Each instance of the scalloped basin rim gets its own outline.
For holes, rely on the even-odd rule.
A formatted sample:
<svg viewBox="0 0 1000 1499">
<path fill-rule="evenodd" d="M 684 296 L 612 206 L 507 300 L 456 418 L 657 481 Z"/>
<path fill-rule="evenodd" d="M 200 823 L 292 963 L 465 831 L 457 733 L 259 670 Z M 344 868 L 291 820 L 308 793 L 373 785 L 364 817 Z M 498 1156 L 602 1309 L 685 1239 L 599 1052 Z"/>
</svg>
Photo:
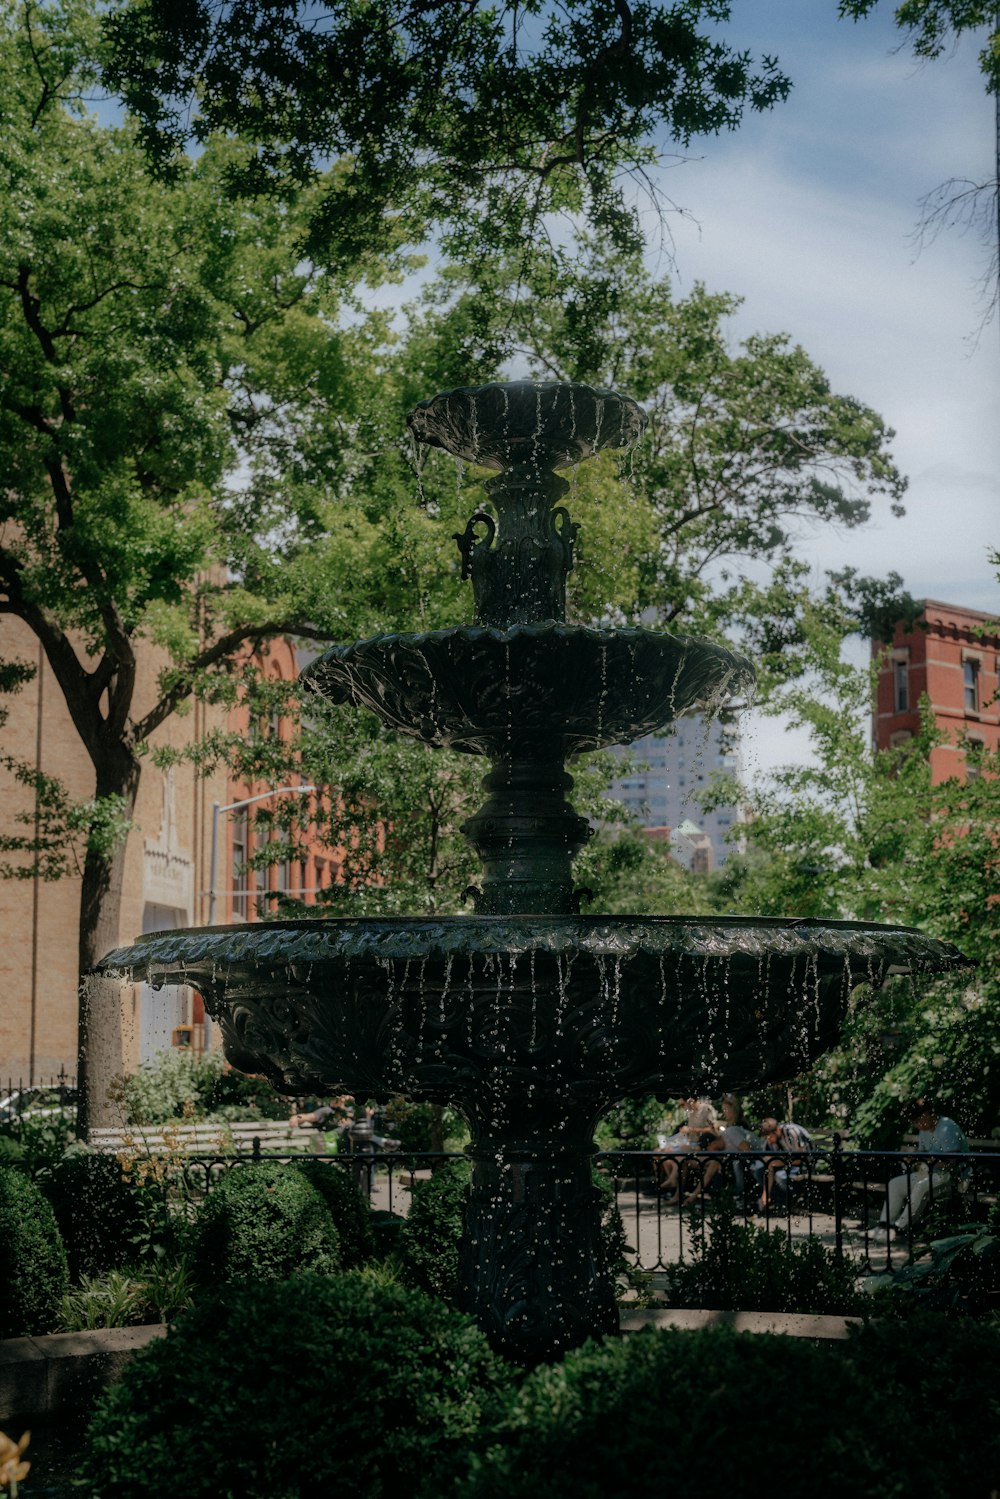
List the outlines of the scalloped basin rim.
<svg viewBox="0 0 1000 1499">
<path fill-rule="evenodd" d="M 545 640 L 554 635 L 569 639 L 584 638 L 598 644 L 635 640 L 659 642 L 667 641 L 685 651 L 703 651 L 707 656 L 719 655 L 730 658 L 751 674 L 755 672 L 752 663 L 729 646 L 665 630 L 655 630 L 644 626 L 606 627 L 550 619 L 529 623 L 519 623 L 504 629 L 489 625 L 460 624 L 422 632 L 380 632 L 353 642 L 334 645 L 306 667 L 300 675 L 308 682 L 309 675 L 327 656 L 358 652 L 374 644 L 402 642 L 418 646 L 426 642 L 440 642 L 459 637 L 471 640 L 492 638 L 502 645 L 520 638 Z"/>
<path fill-rule="evenodd" d="M 233 961 L 296 962 L 352 957 L 411 958 L 442 956 L 509 955 L 532 952 L 575 953 L 624 957 L 639 951 L 700 955 L 717 959 L 738 955 L 838 953 L 864 961 L 878 958 L 883 973 L 974 966 L 956 947 L 907 926 L 813 918 L 570 916 L 345 917 L 291 920 L 172 930 L 146 934 L 108 954 L 93 971 L 97 973 L 165 964 Z"/>
</svg>

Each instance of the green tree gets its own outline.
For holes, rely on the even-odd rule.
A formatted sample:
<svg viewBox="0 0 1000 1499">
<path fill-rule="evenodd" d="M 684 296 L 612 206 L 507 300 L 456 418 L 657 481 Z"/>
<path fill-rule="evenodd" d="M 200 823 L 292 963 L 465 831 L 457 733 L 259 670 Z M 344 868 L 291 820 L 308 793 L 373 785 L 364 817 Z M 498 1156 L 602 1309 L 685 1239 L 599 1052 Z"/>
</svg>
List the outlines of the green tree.
<svg viewBox="0 0 1000 1499">
<path fill-rule="evenodd" d="M 873 750 L 870 727 L 877 660 L 870 669 L 854 667 L 843 658 L 843 637 L 860 622 L 831 596 L 824 607 L 814 601 L 806 610 L 810 675 L 774 692 L 768 707 L 810 732 L 811 763 L 782 768 L 750 792 L 750 856 L 726 868 L 727 893 L 735 909 L 750 914 L 871 920 L 911 925 L 957 945 L 978 967 L 933 980 L 893 979 L 878 992 L 862 985 L 853 998 L 842 1044 L 795 1087 L 821 1113 L 831 1102 L 846 1105 L 861 1136 L 894 1146 L 905 1126 L 899 1115 L 900 1099 L 924 1094 L 934 1097 L 975 1133 L 988 1133 L 1000 1116 L 1000 754 L 967 748 L 967 773 L 934 783 L 929 752 L 944 737 L 925 701 L 920 732 L 903 747 Z M 712 792 L 717 799 L 735 794 L 720 784 Z"/>
<path fill-rule="evenodd" d="M 5 850 L 22 854 L 21 871 L 60 874 L 74 838 L 59 839 L 60 819 L 76 832 L 83 859 L 79 963 L 84 973 L 116 940 L 124 851 L 122 832 L 132 813 L 144 755 L 160 726 L 195 693 L 224 702 L 235 694 L 234 667 L 249 647 L 277 632 L 331 633 L 348 618 L 354 631 L 370 605 L 357 563 L 367 544 L 366 518 L 341 499 L 346 446 L 324 429 L 327 493 L 295 486 L 295 460 L 308 452 L 317 408 L 334 406 L 345 430 L 364 394 L 367 348 L 379 335 L 378 319 L 342 318 L 345 289 L 303 259 L 297 245 L 308 206 L 231 203 L 219 185 L 241 148 L 224 142 L 182 167 L 170 187 L 151 181 L 132 126 L 103 127 L 86 111 L 81 98 L 93 82 L 98 19 L 90 0 L 68 0 L 62 7 L 4 6 L 0 18 L 0 613 L 19 617 L 38 637 L 94 770 L 94 798 L 75 813 L 55 787 L 39 785 L 44 824 L 6 838 Z M 152 645 L 163 649 L 166 665 L 152 704 L 135 699 L 140 658 Z M 27 669 L 9 662 L 1 685 L 17 686 Z M 80 1073 L 86 1078 L 87 1018 L 80 1025 Z M 317 598 L 318 571 L 327 585 Z"/>
<path fill-rule="evenodd" d="M 472 0 L 347 0 L 319 11 L 304 0 L 234 0 L 223 7 L 201 0 L 180 7 L 168 0 L 126 0 L 109 8 L 105 77 L 141 122 L 144 140 L 161 168 L 175 164 L 186 145 L 219 132 L 234 132 L 254 148 L 229 179 L 239 192 L 279 192 L 314 179 L 322 164 L 337 160 L 310 219 L 310 246 L 336 262 L 392 235 L 413 244 L 437 229 L 465 262 L 486 263 L 499 245 L 517 248 L 550 231 L 552 213 L 584 216 L 611 229 L 620 243 L 638 242 L 638 220 L 627 191 L 655 163 L 660 133 L 676 143 L 737 126 L 745 108 L 766 109 L 785 97 L 790 85 L 772 56 L 756 62 L 718 33 L 731 8 L 718 0 L 684 0 L 667 8 L 652 0 L 503 0 L 489 5 Z"/>
</svg>

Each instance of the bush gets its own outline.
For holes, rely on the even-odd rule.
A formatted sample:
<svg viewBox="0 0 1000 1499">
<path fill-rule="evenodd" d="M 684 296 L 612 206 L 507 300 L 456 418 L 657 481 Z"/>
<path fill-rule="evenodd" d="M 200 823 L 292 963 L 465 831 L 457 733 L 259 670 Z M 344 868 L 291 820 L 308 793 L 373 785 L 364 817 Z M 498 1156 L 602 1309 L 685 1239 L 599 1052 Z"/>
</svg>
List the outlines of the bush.
<svg viewBox="0 0 1000 1499">
<path fill-rule="evenodd" d="M 125 1124 L 153 1125 L 184 1117 L 192 1118 L 208 1109 L 224 1067 L 224 1058 L 217 1052 L 201 1055 L 184 1049 L 171 1049 L 160 1052 L 153 1061 L 142 1066 L 139 1071 L 119 1079 L 113 1099 L 121 1105 Z"/>
<path fill-rule="evenodd" d="M 68 1155 L 62 1160 L 44 1186 L 65 1244 L 72 1278 L 100 1276 L 113 1269 L 121 1269 L 136 1259 L 146 1223 L 138 1188 L 124 1179 L 122 1168 L 115 1155 L 82 1152 Z"/>
<path fill-rule="evenodd" d="M 0 1166 L 0 1339 L 49 1332 L 57 1323 L 60 1302 L 68 1287 L 69 1279 L 66 1253 L 52 1209 L 39 1188 L 19 1170 L 8 1166 Z"/>
<path fill-rule="evenodd" d="M 787 1499 L 875 1499 L 912 1492 L 956 1498 L 995 1487 L 1000 1452 L 998 1394 L 980 1395 L 1000 1352 L 1000 1335 L 953 1338 L 948 1325 L 938 1325 L 937 1339 L 913 1345 L 898 1333 L 866 1328 L 855 1342 L 816 1344 L 788 1337 L 734 1333 L 717 1327 L 697 1332 L 647 1331 L 618 1342 L 591 1344 L 568 1354 L 561 1365 L 540 1367 L 527 1378 L 494 1445 L 458 1489 L 462 1499 L 535 1499 L 539 1493 L 572 1493 L 575 1499 L 628 1499 L 684 1488 L 704 1499 L 726 1499 L 774 1486 Z"/>
<path fill-rule="evenodd" d="M 337 1230 L 343 1267 L 349 1269 L 358 1267 L 370 1260 L 375 1249 L 371 1209 L 348 1170 L 338 1164 L 316 1160 L 294 1162 L 295 1167 L 317 1191 L 327 1206 Z"/>
<path fill-rule="evenodd" d="M 138 1354 L 97 1407 L 82 1468 L 87 1493 L 106 1499 L 153 1499 L 180 1494 L 186 1499 L 310 1499 L 322 1491 L 434 1499 L 449 1491 L 451 1475 L 495 1424 L 504 1406 L 510 1374 L 469 1319 L 415 1293 L 356 1273 L 333 1278 L 305 1276 L 265 1286 L 230 1289 L 198 1304 L 164 1339 Z"/>
<path fill-rule="evenodd" d="M 895 1270 L 866 1277 L 866 1288 L 874 1294 L 876 1315 L 900 1318 L 930 1310 L 957 1312 L 977 1316 L 1000 1311 L 1000 1206 L 999 1202 L 993 1206 L 984 1224 L 963 1224 L 956 1232 L 932 1238 L 909 1263 Z M 925 1221 L 920 1227 L 933 1233 L 931 1225 Z"/>
<path fill-rule="evenodd" d="M 265 1162 L 253 1162 L 233 1167 L 213 1189 L 201 1209 L 192 1234 L 191 1247 L 195 1273 L 199 1281 L 211 1285 L 219 1281 L 267 1281 L 283 1279 L 297 1271 L 311 1270 L 323 1275 L 339 1270 L 341 1259 L 337 1229 L 322 1196 L 295 1167 Z"/>
<path fill-rule="evenodd" d="M 690 1259 L 669 1269 L 665 1294 L 669 1305 L 684 1307 L 846 1314 L 861 1310 L 868 1300 L 857 1289 L 858 1266 L 848 1257 L 840 1257 L 814 1237 L 791 1241 L 782 1229 L 771 1229 L 737 1222 L 729 1194 L 722 1197 L 717 1213 L 692 1235 Z"/>
<path fill-rule="evenodd" d="M 459 1247 L 464 1225 L 464 1212 L 471 1174 L 470 1164 L 463 1160 L 445 1161 L 428 1179 L 414 1184 L 410 1211 L 397 1237 L 401 1279 L 406 1284 L 455 1305 L 459 1289 Z"/>
</svg>

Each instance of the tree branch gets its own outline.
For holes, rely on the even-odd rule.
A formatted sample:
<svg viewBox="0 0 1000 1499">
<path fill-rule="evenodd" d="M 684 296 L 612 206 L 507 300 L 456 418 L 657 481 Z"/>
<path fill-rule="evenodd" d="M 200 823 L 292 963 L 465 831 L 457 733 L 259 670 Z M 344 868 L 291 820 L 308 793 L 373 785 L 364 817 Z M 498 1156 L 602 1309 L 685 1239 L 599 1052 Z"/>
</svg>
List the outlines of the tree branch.
<svg viewBox="0 0 1000 1499">
<path fill-rule="evenodd" d="M 177 679 L 147 714 L 132 726 L 135 743 L 142 743 L 179 705 L 192 692 L 196 676 L 202 671 L 225 662 L 242 646 L 252 642 L 257 647 L 265 638 L 286 635 L 326 642 L 331 638 L 329 632 L 321 631 L 306 623 L 295 621 L 270 621 L 259 625 L 239 627 L 222 636 L 179 668 Z"/>
</svg>

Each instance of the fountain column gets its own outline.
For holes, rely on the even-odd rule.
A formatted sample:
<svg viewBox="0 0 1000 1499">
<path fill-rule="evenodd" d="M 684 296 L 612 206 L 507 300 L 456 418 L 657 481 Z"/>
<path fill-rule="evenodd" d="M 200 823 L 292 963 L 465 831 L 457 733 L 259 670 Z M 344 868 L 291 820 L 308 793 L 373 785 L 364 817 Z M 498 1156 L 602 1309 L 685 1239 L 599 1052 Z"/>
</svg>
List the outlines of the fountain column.
<svg viewBox="0 0 1000 1499">
<path fill-rule="evenodd" d="M 556 1359 L 588 1338 L 617 1333 L 618 1317 L 613 1277 L 601 1228 L 600 1193 L 592 1178 L 594 1111 L 556 1092 L 530 1104 L 522 1101 L 516 1112 L 484 1097 L 467 1109 L 473 1139 L 466 1152 L 473 1164 L 461 1258 L 462 1305 L 474 1316 L 497 1352 L 525 1366 Z"/>
</svg>

